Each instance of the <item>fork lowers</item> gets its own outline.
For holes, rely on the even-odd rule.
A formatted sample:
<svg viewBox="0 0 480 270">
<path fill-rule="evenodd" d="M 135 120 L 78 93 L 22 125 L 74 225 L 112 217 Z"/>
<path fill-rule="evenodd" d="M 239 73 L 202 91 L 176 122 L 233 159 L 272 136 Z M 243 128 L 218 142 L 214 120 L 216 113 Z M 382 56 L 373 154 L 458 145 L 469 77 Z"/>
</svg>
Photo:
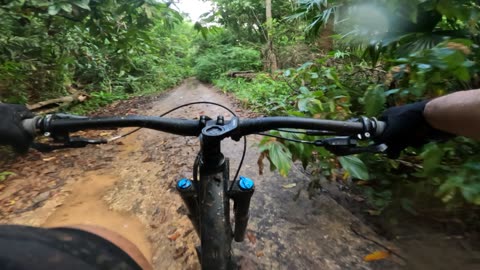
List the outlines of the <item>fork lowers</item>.
<svg viewBox="0 0 480 270">
<path fill-rule="evenodd" d="M 237 242 L 241 242 L 244 240 L 249 218 L 249 211 L 250 201 L 252 196 L 254 192 L 254 181 L 244 176 L 240 176 L 240 180 L 236 181 L 229 193 L 230 198 L 234 201 L 234 218 L 235 222 L 234 231 L 234 240 Z"/>
<path fill-rule="evenodd" d="M 176 188 L 188 210 L 188 214 L 187 215 L 191 221 L 198 235 L 199 233 L 199 223 L 197 218 L 198 214 L 198 199 L 195 184 L 188 179 L 184 178 L 177 182 Z"/>
</svg>

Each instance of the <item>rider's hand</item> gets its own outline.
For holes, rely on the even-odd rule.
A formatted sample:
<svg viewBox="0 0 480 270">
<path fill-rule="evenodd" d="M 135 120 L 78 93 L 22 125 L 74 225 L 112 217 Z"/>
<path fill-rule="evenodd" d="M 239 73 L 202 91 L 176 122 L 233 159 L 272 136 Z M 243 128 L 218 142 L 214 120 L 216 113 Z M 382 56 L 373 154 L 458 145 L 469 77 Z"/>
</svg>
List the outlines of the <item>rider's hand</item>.
<svg viewBox="0 0 480 270">
<path fill-rule="evenodd" d="M 451 135 L 439 130 L 432 128 L 427 122 L 423 114 L 424 109 L 428 101 L 423 101 L 406 105 L 390 108 L 383 112 L 379 120 L 386 122 L 386 127 L 384 132 L 378 140 L 378 142 L 384 143 L 388 146 L 387 153 L 388 157 L 397 159 L 401 151 L 410 146 L 419 147 L 431 140 L 436 139 L 444 139 L 452 136 Z"/>
<path fill-rule="evenodd" d="M 21 121 L 28 118 L 33 118 L 34 114 L 28 110 L 25 106 L 21 105 L 0 103 L 0 144 L 7 145 L 11 145 L 14 149 L 16 151 L 20 153 L 26 153 L 33 139 L 31 135 L 23 129 Z"/>
</svg>

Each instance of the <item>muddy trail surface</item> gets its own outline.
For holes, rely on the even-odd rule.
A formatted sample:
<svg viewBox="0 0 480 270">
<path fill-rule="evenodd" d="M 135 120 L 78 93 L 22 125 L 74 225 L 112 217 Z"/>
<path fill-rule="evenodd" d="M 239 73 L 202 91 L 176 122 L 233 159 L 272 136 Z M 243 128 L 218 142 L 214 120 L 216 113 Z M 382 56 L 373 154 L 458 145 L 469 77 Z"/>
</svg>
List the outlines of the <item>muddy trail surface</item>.
<svg viewBox="0 0 480 270">
<path fill-rule="evenodd" d="M 90 146 L 80 149 L 58 150 L 52 153 L 42 154 L 33 150 L 4 169 L 16 173 L 0 186 L 0 211 L 2 222 L 39 226 L 60 226 L 70 224 L 97 224 L 120 233 L 136 244 L 157 269 L 199 269 L 195 248 L 199 241 L 186 215 L 186 211 L 175 189 L 176 180 L 185 177 L 192 177 L 191 168 L 198 150 L 197 138 L 176 136 L 143 129 L 110 145 Z M 294 169 L 287 179 L 267 170 L 260 176 L 257 164 L 258 152 L 254 145 L 260 138 L 251 135 L 248 139 L 248 150 L 241 174 L 255 180 L 256 190 L 251 203 L 251 220 L 245 241 L 240 243 L 234 243 L 234 250 L 240 269 L 400 269 L 403 262 L 393 254 L 386 260 L 364 262 L 364 256 L 376 251 L 394 247 L 376 234 L 326 193 L 310 199 L 305 191 L 309 178 L 298 169 Z M 193 79 L 189 79 L 177 88 L 161 95 L 118 103 L 98 113 L 106 115 L 132 114 L 157 115 L 184 103 L 196 101 L 216 102 L 232 108 L 241 117 L 250 117 L 252 113 L 239 108 L 234 99 Z M 202 115 L 231 117 L 224 109 L 213 106 L 189 106 L 174 112 L 169 117 L 195 118 Z M 231 178 L 237 167 L 244 145 L 228 139 L 223 144 L 223 153 L 231 158 Z M 127 132 L 131 129 L 107 131 L 88 131 L 82 135 L 107 137 Z"/>
</svg>

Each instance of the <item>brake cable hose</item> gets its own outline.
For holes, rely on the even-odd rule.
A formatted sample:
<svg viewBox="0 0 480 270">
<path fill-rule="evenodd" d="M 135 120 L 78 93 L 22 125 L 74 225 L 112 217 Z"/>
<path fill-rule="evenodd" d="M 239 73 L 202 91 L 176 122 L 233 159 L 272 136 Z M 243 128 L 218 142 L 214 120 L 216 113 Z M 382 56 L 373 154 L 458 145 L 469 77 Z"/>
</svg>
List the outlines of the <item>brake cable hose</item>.
<svg viewBox="0 0 480 270">
<path fill-rule="evenodd" d="M 310 141 L 297 139 L 288 138 L 276 135 L 265 133 L 257 133 L 255 134 L 267 137 L 271 137 L 287 141 L 298 143 L 308 144 L 312 144 L 315 145 L 315 143 L 314 141 Z"/>
</svg>

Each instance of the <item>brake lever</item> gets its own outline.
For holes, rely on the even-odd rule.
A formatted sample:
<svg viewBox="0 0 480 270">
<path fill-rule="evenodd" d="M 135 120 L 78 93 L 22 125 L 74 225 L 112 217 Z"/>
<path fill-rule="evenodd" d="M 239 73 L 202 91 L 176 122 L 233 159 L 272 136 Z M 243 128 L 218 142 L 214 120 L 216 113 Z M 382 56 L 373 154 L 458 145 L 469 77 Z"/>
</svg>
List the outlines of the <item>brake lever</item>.
<svg viewBox="0 0 480 270">
<path fill-rule="evenodd" d="M 314 141 L 315 146 L 326 147 L 353 147 L 357 146 L 357 139 L 347 136 L 343 136 L 341 137 L 337 137 L 322 139 Z"/>
<path fill-rule="evenodd" d="M 374 144 L 363 147 L 357 147 L 357 139 L 350 137 L 333 137 L 335 138 L 330 138 L 314 141 L 314 145 L 323 147 L 330 152 L 338 156 L 343 156 L 362 153 L 380 153 L 384 152 L 388 147 L 384 144 Z"/>
<path fill-rule="evenodd" d="M 63 144 L 50 144 L 38 143 L 34 143 L 32 147 L 33 148 L 40 152 L 51 152 L 55 150 L 61 149 L 72 148 L 81 148 L 85 147 L 90 144 L 94 145 L 103 144 L 109 143 L 107 139 L 91 139 L 75 136 L 77 137 L 69 137 L 68 140 L 64 141 Z"/>
<path fill-rule="evenodd" d="M 375 144 L 364 147 L 325 147 L 325 150 L 326 149 L 337 156 L 344 156 L 363 153 L 383 153 L 387 148 L 388 147 L 384 144 Z"/>
</svg>

